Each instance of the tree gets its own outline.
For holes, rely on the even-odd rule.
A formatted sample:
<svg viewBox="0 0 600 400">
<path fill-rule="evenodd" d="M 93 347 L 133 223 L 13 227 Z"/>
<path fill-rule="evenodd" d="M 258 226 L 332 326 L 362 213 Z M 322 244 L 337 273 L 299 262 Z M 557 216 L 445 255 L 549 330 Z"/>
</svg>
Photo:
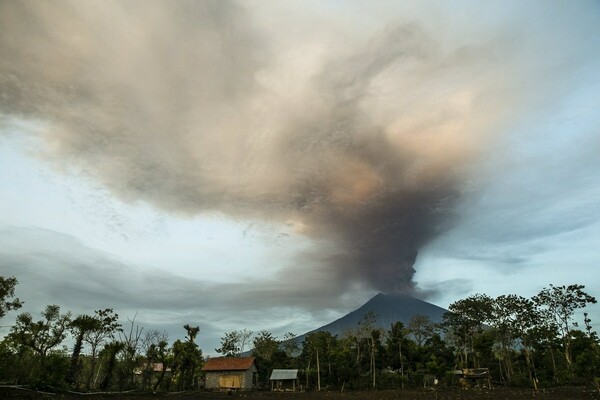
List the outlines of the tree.
<svg viewBox="0 0 600 400">
<path fill-rule="evenodd" d="M 536 304 L 544 311 L 546 316 L 558 327 L 563 343 L 565 360 L 569 368 L 571 368 L 573 361 L 571 353 L 571 337 L 570 333 L 573 326 L 578 326 L 572 321 L 574 313 L 577 309 L 585 308 L 589 304 L 593 304 L 597 302 L 595 298 L 583 291 L 584 285 L 573 284 L 565 287 L 565 285 L 556 287 L 550 284 L 548 288 L 542 289 L 533 299 Z"/>
<path fill-rule="evenodd" d="M 112 384 L 113 380 L 114 372 L 116 366 L 116 362 L 117 354 L 122 351 L 126 348 L 126 343 L 121 341 L 113 341 L 105 345 L 103 352 L 107 361 L 106 372 L 101 384 L 101 388 L 105 390 L 110 388 Z"/>
<path fill-rule="evenodd" d="M 249 339 L 253 332 L 249 330 L 245 329 L 243 330 L 234 330 L 226 333 L 221 339 L 221 347 L 214 350 L 228 357 L 238 357 L 245 349 L 247 343 Z"/>
<path fill-rule="evenodd" d="M 170 366 L 168 361 L 170 358 L 170 351 L 167 346 L 168 346 L 168 342 L 165 340 L 161 340 L 157 346 L 157 360 L 162 363 L 163 367 L 161 373 L 159 377 L 154 385 L 153 390 L 156 391 L 164 380 L 165 375 L 168 367 Z"/>
<path fill-rule="evenodd" d="M 214 350 L 227 357 L 237 357 L 241 352 L 241 348 L 239 344 L 240 340 L 240 336 L 237 330 L 232 331 L 224 333 L 226 334 L 221 338 L 221 347 Z"/>
<path fill-rule="evenodd" d="M 93 329 L 87 330 L 84 335 L 84 342 L 90 345 L 91 355 L 91 364 L 89 373 L 87 377 L 86 388 L 90 390 L 96 369 L 98 349 L 108 340 L 114 339 L 115 334 L 123 332 L 121 325 L 118 321 L 118 314 L 114 313 L 113 309 L 109 308 L 101 310 L 96 310 L 93 318 L 95 322 Z M 93 386 L 96 386 L 95 381 Z"/>
<path fill-rule="evenodd" d="M 514 340 L 518 340 L 526 363 L 529 379 L 537 390 L 537 377 L 535 369 L 535 364 L 532 355 L 532 348 L 536 335 L 536 328 L 540 323 L 540 316 L 533 302 L 529 299 L 512 294 L 499 296 L 494 300 L 493 307 L 493 314 L 491 322 L 496 329 L 497 337 L 500 343 L 505 376 L 508 384 L 512 374 L 512 361 L 511 357 Z"/>
<path fill-rule="evenodd" d="M 253 331 L 247 329 L 243 329 L 238 331 L 239 340 L 240 348 L 241 352 L 244 352 L 249 341 L 253 333 Z"/>
<path fill-rule="evenodd" d="M 475 350 L 475 343 L 477 338 L 483 333 L 486 328 L 486 323 L 490 321 L 492 310 L 492 300 L 489 296 L 482 294 L 476 294 L 450 304 L 449 311 L 444 314 L 443 319 L 443 327 L 446 332 L 447 336 L 453 339 L 460 350 L 458 363 L 461 367 L 466 368 L 470 366 L 479 367 L 479 358 Z"/>
<path fill-rule="evenodd" d="M 70 321 L 70 312 L 60 315 L 60 306 L 54 305 L 48 305 L 42 313 L 44 319 L 34 322 L 30 313 L 23 313 L 18 316 L 16 322 L 9 335 L 17 344 L 30 348 L 38 354 L 43 359 L 47 356 L 48 351 L 59 345 L 65 338 L 67 334 L 66 332 Z"/>
<path fill-rule="evenodd" d="M 18 299 L 20 298 L 13 298 L 15 295 L 15 287 L 18 283 L 17 279 L 13 277 L 9 277 L 7 278 L 0 276 L 0 319 L 4 317 L 8 311 L 18 309 L 22 306 L 23 302 Z"/>
<path fill-rule="evenodd" d="M 408 329 L 418 346 L 423 346 L 426 340 L 432 337 L 436 330 L 436 326 L 431 320 L 429 316 L 416 314 L 412 316 L 408 324 Z"/>
<path fill-rule="evenodd" d="M 316 366 L 317 390 L 321 390 L 323 380 L 332 385 L 332 378 L 336 371 L 337 365 L 333 363 L 332 357 L 336 346 L 337 338 L 327 331 L 317 331 L 307 335 L 303 343 L 301 358 L 305 360 L 307 377 L 307 386 L 308 384 L 308 379 L 312 372 L 311 365 Z"/>
<path fill-rule="evenodd" d="M 376 329 L 375 326 L 377 316 L 374 312 L 370 311 L 364 315 L 362 319 L 358 324 L 359 326 L 357 332 L 359 333 L 360 337 L 366 339 L 368 343 L 369 355 L 369 366 L 372 382 L 372 387 L 376 388 L 376 355 L 379 341 L 382 334 L 380 329 Z"/>
<path fill-rule="evenodd" d="M 60 307 L 56 305 L 48 305 L 42 313 L 43 320 L 35 321 L 29 312 L 20 314 L 6 339 L 16 348 L 19 355 L 18 365 L 19 371 L 19 377 L 23 377 L 35 386 L 42 387 L 49 385 L 58 386 L 64 385 L 64 379 L 69 368 L 68 359 L 63 353 L 53 352 L 59 344 L 60 345 L 67 335 L 67 331 L 70 320 L 70 313 L 60 314 Z"/>
<path fill-rule="evenodd" d="M 80 315 L 69 324 L 69 328 L 75 337 L 75 343 L 71 358 L 71 362 L 66 381 L 71 386 L 75 385 L 80 366 L 80 355 L 83 345 L 84 338 L 87 333 L 92 330 L 97 329 L 98 325 L 98 321 L 91 316 L 87 315 Z"/>
<path fill-rule="evenodd" d="M 253 342 L 254 347 L 253 354 L 258 357 L 264 360 L 270 361 L 274 353 L 279 347 L 279 341 L 269 332 L 265 330 L 261 330 L 254 339 Z"/>
<path fill-rule="evenodd" d="M 262 384 L 267 384 L 271 372 L 275 363 L 285 363 L 286 353 L 282 350 L 280 350 L 280 342 L 270 332 L 263 330 L 257 333 L 253 340 L 253 347 L 252 354 L 256 359 L 259 380 L 262 379 Z"/>
<path fill-rule="evenodd" d="M 184 390 L 192 388 L 194 384 L 196 369 L 201 366 L 202 360 L 202 352 L 194 341 L 201 328 L 197 326 L 194 327 L 187 324 L 183 326 L 187 333 L 185 342 L 178 340 L 173 344 L 173 350 L 174 362 L 173 367 L 174 373 L 178 373 L 179 377 L 179 390 Z"/>
<path fill-rule="evenodd" d="M 134 373 L 136 358 L 138 354 L 144 329 L 135 323 L 137 316 L 137 311 L 132 319 L 128 319 L 130 326 L 128 332 L 124 332 L 121 328 L 119 331 L 120 342 L 124 344 L 123 358 L 119 376 L 119 386 L 120 390 L 131 387 L 133 387 Z"/>
<path fill-rule="evenodd" d="M 406 355 L 407 343 L 407 339 L 406 337 L 409 331 L 400 320 L 391 325 L 390 329 L 387 334 L 387 340 L 386 340 L 388 359 L 388 363 L 394 370 L 398 371 L 401 377 L 401 382 L 402 388 L 404 388 Z"/>
<path fill-rule="evenodd" d="M 283 341 L 281 342 L 281 346 L 284 351 L 289 358 L 296 356 L 299 351 L 299 345 L 295 334 L 291 332 L 287 332 L 289 333 L 284 334 Z"/>
<path fill-rule="evenodd" d="M 159 348 L 162 343 L 166 344 L 168 337 L 168 333 L 165 331 L 161 331 L 153 329 L 146 331 L 141 346 L 143 354 L 145 354 L 145 362 L 142 371 L 142 389 L 149 389 L 152 383 L 155 362 L 162 362 L 160 359 L 162 350 L 164 354 L 164 349 Z M 163 373 L 164 371 L 164 362 L 163 364 Z"/>
</svg>

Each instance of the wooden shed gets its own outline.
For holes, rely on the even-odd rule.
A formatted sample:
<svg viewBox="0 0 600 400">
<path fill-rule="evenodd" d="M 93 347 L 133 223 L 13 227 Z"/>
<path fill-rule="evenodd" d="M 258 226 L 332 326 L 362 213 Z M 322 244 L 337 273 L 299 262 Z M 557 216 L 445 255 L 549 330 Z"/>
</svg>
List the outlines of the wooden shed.
<svg viewBox="0 0 600 400">
<path fill-rule="evenodd" d="M 298 374 L 298 369 L 273 369 L 270 379 L 271 383 L 271 391 L 295 391 L 299 389 Z"/>
<path fill-rule="evenodd" d="M 467 369 L 455 370 L 454 373 L 459 379 L 462 386 L 467 388 L 469 385 L 469 381 L 475 381 L 479 386 L 479 382 L 482 381 L 486 382 L 489 389 L 492 388 L 489 370 L 488 368 L 476 368 L 472 369 Z"/>
<path fill-rule="evenodd" d="M 205 373 L 205 389 L 232 390 L 251 390 L 253 387 L 257 370 L 254 357 L 218 357 L 214 358 L 210 358 L 205 364 L 201 370 Z"/>
</svg>

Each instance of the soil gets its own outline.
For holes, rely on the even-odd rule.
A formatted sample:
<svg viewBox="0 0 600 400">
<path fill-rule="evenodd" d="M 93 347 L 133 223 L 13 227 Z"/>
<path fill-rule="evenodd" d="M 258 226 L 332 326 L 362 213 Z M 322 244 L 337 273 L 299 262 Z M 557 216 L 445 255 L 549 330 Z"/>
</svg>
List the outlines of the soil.
<svg viewBox="0 0 600 400">
<path fill-rule="evenodd" d="M 525 399 L 548 400 L 600 400 L 600 394 L 592 387 L 562 387 L 536 391 L 529 389 L 504 388 L 484 389 L 474 388 L 468 389 L 452 388 L 392 390 L 349 392 L 265 392 L 261 391 L 245 392 L 189 392 L 154 394 L 137 392 L 108 394 L 93 394 L 81 395 L 69 393 L 61 394 L 49 394 L 9 388 L 0 388 L 0 399 L 10 398 L 27 400 L 31 399 L 92 400 L 115 400 L 119 399 L 132 400 L 429 400 L 518 400 Z"/>
</svg>

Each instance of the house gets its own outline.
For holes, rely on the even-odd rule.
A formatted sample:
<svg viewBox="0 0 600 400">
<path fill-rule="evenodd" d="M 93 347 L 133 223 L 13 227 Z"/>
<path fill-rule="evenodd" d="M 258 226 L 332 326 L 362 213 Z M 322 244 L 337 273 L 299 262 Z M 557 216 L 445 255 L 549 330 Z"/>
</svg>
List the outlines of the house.
<svg viewBox="0 0 600 400">
<path fill-rule="evenodd" d="M 136 375 L 140 375 L 146 370 L 147 370 L 154 373 L 162 373 L 163 371 L 163 363 L 151 363 L 149 364 L 145 363 L 141 365 L 141 366 L 134 369 L 134 374 Z M 166 371 L 166 372 L 170 372 L 172 370 L 168 367 L 167 366 Z"/>
<path fill-rule="evenodd" d="M 255 364 L 255 357 L 218 357 L 208 359 L 201 370 L 205 373 L 205 389 L 234 390 L 250 390 L 253 388 L 257 371 Z"/>
<path fill-rule="evenodd" d="M 167 367 L 165 370 L 163 363 L 145 363 L 140 366 L 135 368 L 133 372 L 134 374 L 134 381 L 138 384 L 149 385 L 153 385 L 157 382 L 163 380 L 163 378 L 171 376 L 171 368 Z"/>
<path fill-rule="evenodd" d="M 298 369 L 273 369 L 270 379 L 271 383 L 271 391 L 295 391 L 299 389 L 298 374 Z"/>
</svg>

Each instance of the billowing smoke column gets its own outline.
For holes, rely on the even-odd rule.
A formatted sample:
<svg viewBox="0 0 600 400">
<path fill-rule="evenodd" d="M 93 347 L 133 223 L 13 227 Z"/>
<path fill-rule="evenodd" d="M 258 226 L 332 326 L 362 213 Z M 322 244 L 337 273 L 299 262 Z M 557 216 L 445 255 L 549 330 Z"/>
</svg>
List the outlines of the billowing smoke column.
<svg viewBox="0 0 600 400">
<path fill-rule="evenodd" d="M 499 102 L 516 107 L 517 99 L 506 102 L 503 77 L 514 67 L 507 61 L 500 68 L 495 65 L 498 55 L 479 48 L 477 52 L 461 47 L 443 49 L 416 23 L 373 29 L 369 40 L 338 30 L 327 34 L 325 25 L 312 27 L 317 33 L 295 31 L 290 17 L 290 32 L 272 32 L 259 22 L 261 10 L 248 10 L 228 1 L 110 2 L 87 2 L 71 1 L 46 3 L 37 1 L 1 2 L 0 9 L 0 110 L 5 121 L 15 117 L 33 119 L 44 125 L 43 139 L 52 146 L 47 158 L 81 167 L 126 201 L 141 200 L 175 213 L 190 214 L 219 211 L 234 218 L 257 219 L 287 223 L 322 245 L 311 256 L 342 282 L 364 282 L 382 291 L 412 291 L 413 266 L 420 248 L 448 226 L 457 200 L 465 188 L 466 168 L 478 154 L 482 138 L 492 133 Z"/>
</svg>

